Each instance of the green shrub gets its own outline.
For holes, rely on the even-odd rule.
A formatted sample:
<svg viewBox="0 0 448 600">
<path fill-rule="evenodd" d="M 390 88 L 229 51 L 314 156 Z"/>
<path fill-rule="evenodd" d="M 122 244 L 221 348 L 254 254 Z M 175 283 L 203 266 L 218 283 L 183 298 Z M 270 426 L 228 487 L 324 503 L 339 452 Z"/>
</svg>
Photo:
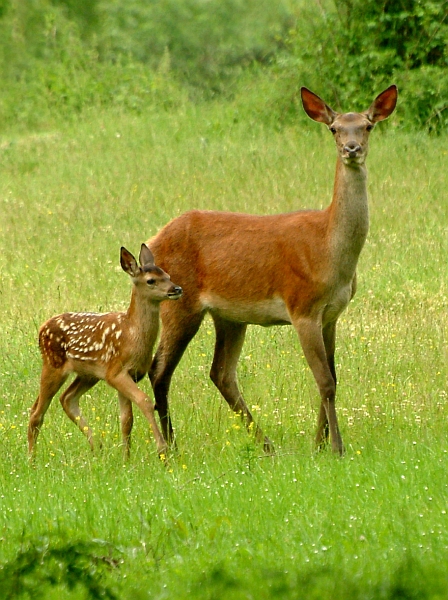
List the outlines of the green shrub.
<svg viewBox="0 0 448 600">
<path fill-rule="evenodd" d="M 300 114 L 300 85 L 310 87 L 336 108 L 365 107 L 375 95 L 394 81 L 400 90 L 399 109 L 391 120 L 396 124 L 441 132 L 448 126 L 448 25 L 446 2 L 442 0 L 323 0 L 311 3 L 295 0 L 274 3 L 267 0 L 128 0 L 28 0 L 0 0 L 0 74 L 4 83 L 0 99 L 0 126 L 39 127 L 57 118 L 71 118 L 86 109 L 110 106 L 136 111 L 155 105 L 165 109 L 185 103 L 187 97 L 196 101 L 217 96 L 231 97 L 236 94 L 240 115 L 259 118 L 275 126 L 297 119 Z"/>
<path fill-rule="evenodd" d="M 277 50 L 278 42 L 291 24 L 291 13 L 286 9 L 285 2 L 272 2 L 268 0 L 185 0 L 161 0 L 149 2 L 130 0 L 125 3 L 121 0 L 102 0 L 98 8 L 102 26 L 99 34 L 101 51 L 104 56 L 113 59 L 119 56 L 128 56 L 155 69 L 165 53 L 169 53 L 171 68 L 187 84 L 206 91 L 208 95 L 226 90 L 228 79 L 253 61 L 266 62 Z"/>
<path fill-rule="evenodd" d="M 88 2 L 84 0 L 34 0 L 24 3 L 19 0 L 4 0 L 0 7 L 0 73 L 5 84 L 0 97 L 0 122 L 4 128 L 11 122 L 18 126 L 35 128 L 57 117 L 69 118 L 90 107 L 119 106 L 126 110 L 138 110 L 154 104 L 165 108 L 185 102 L 187 93 L 197 98 L 227 91 L 231 80 L 252 60 L 264 61 L 275 52 L 281 33 L 285 33 L 289 14 L 282 3 L 276 3 L 239 0 L 211 0 L 205 3 L 200 0 L 151 2 L 131 1 L 124 4 L 121 0 Z"/>
<path fill-rule="evenodd" d="M 84 41 L 81 31 L 82 27 L 77 21 L 68 19 L 63 8 L 51 5 L 40 0 L 27 4 L 16 2 L 10 6 L 4 19 L 0 19 L 0 72 L 7 83 L 3 89 L 0 98 L 0 122 L 2 127 L 7 127 L 12 121 L 16 127 L 32 128 L 42 126 L 56 118 L 73 118 L 85 109 L 106 106 L 118 106 L 126 110 L 140 111 L 144 107 L 154 104 L 165 108 L 184 102 L 185 94 L 166 66 L 166 59 L 162 58 L 158 68 L 150 69 L 142 62 L 128 60 L 122 55 L 113 60 L 101 60 L 95 40 Z"/>
<path fill-rule="evenodd" d="M 91 542 L 77 541 L 64 542 L 59 538 L 40 538 L 23 544 L 15 559 L 0 566 L 0 592 L 3 600 L 11 600 L 15 598 L 31 598 L 35 600 L 46 597 L 49 588 L 62 587 L 70 590 L 83 589 L 91 600 L 117 600 L 118 598 L 110 588 L 103 584 L 102 579 L 107 569 L 117 566 L 118 562 L 111 555 L 111 547 L 105 542 L 97 540 Z"/>
<path fill-rule="evenodd" d="M 276 64 L 282 69 L 287 69 L 295 80 L 325 94 L 325 98 L 337 108 L 353 105 L 354 98 L 362 106 L 371 101 L 373 95 L 394 82 L 400 88 L 401 106 L 396 118 L 430 130 L 440 131 L 448 126 L 448 52 L 448 25 L 446 3 L 441 0 L 335 0 L 334 3 L 319 4 L 321 11 L 314 7 L 298 13 L 296 27 L 291 31 L 288 41 L 288 53 Z"/>
</svg>

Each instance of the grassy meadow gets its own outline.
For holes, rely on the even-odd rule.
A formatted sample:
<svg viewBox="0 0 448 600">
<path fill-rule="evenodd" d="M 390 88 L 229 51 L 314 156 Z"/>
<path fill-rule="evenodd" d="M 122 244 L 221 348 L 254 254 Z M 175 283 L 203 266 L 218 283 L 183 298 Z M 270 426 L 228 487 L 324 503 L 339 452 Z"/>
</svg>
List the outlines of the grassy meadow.
<svg viewBox="0 0 448 600">
<path fill-rule="evenodd" d="M 372 135 L 368 160 L 371 230 L 360 260 L 358 294 L 340 320 L 337 344 L 338 393 L 337 406 L 347 456 L 337 460 L 328 450 L 315 456 L 312 445 L 318 406 L 318 392 L 292 327 L 249 328 L 238 371 L 244 396 L 278 453 L 266 458 L 224 402 L 208 377 L 213 351 L 213 326 L 207 319 L 189 347 L 172 381 L 171 406 L 179 451 L 163 466 L 142 415 L 136 413 L 131 460 L 123 465 L 116 394 L 102 382 L 81 400 L 84 414 L 103 443 L 103 451 L 92 454 L 85 439 L 64 414 L 57 398 L 52 402 L 38 441 L 35 467 L 28 465 L 26 435 L 29 409 L 37 395 L 41 363 L 37 343 L 38 326 L 51 315 L 66 311 L 103 311 L 127 308 L 131 285 L 118 264 L 121 244 L 133 252 L 169 220 L 190 208 L 233 210 L 263 214 L 326 206 L 331 198 L 335 159 L 334 143 L 325 127 L 306 120 L 278 132 L 254 118 L 239 119 L 235 105 L 212 103 L 167 111 L 152 109 L 139 115 L 110 110 L 91 114 L 33 133 L 4 133 L 0 140 L 0 347 L 0 597 L 9 598 L 231 599 L 331 599 L 448 598 L 448 491 L 447 324 L 448 270 L 447 138 L 404 132 L 381 123 Z M 149 392 L 149 381 L 140 384 Z"/>
</svg>

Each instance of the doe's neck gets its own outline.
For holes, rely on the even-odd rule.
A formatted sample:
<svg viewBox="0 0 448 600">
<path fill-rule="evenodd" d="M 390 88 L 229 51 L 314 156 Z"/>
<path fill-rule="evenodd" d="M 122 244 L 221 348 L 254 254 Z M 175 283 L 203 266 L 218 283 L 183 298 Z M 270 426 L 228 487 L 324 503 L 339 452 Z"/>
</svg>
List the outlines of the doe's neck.
<svg viewBox="0 0 448 600">
<path fill-rule="evenodd" d="M 341 274 L 349 278 L 353 277 L 359 256 L 367 236 L 369 225 L 369 216 L 367 190 L 367 170 L 365 164 L 346 165 L 339 156 L 337 160 L 333 199 L 329 209 L 329 230 L 331 254 L 333 260 Z"/>
</svg>

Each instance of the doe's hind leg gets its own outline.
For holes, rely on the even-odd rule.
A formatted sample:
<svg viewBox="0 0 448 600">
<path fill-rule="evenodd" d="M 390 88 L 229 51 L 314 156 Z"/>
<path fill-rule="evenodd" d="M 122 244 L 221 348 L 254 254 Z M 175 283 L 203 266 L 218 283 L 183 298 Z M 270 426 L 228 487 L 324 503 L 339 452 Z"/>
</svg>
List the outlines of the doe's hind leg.
<svg viewBox="0 0 448 600">
<path fill-rule="evenodd" d="M 246 324 L 231 322 L 213 315 L 216 334 L 214 357 L 210 373 L 210 377 L 232 410 L 242 416 L 249 431 L 253 428 L 256 441 L 263 444 L 264 451 L 269 454 L 275 454 L 275 450 L 272 442 L 263 432 L 261 428 L 255 423 L 252 415 L 239 389 L 236 369 L 243 345 L 247 328 Z"/>
</svg>

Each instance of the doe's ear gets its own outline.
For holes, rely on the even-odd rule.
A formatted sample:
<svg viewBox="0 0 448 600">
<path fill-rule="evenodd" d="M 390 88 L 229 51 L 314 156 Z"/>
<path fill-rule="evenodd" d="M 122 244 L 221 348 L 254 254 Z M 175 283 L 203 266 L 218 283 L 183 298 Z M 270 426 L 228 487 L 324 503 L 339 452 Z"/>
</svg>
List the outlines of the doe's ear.
<svg viewBox="0 0 448 600">
<path fill-rule="evenodd" d="M 120 261 L 122 269 L 132 277 L 136 277 L 139 273 L 140 269 L 136 261 L 134 256 L 125 248 L 121 246 Z"/>
<path fill-rule="evenodd" d="M 328 126 L 332 124 L 338 115 L 334 110 L 330 107 L 318 96 L 305 87 L 301 87 L 301 95 L 303 107 L 308 116 L 315 121 L 324 123 Z"/>
<path fill-rule="evenodd" d="M 148 266 L 146 265 L 154 266 L 154 257 L 151 251 L 146 244 L 142 243 L 139 257 L 140 263 L 143 266 Z"/>
<path fill-rule="evenodd" d="M 391 86 L 378 95 L 373 102 L 367 111 L 364 113 L 371 122 L 375 123 L 383 120 L 390 116 L 394 110 L 396 106 L 398 94 L 397 85 L 391 85 Z"/>
</svg>

